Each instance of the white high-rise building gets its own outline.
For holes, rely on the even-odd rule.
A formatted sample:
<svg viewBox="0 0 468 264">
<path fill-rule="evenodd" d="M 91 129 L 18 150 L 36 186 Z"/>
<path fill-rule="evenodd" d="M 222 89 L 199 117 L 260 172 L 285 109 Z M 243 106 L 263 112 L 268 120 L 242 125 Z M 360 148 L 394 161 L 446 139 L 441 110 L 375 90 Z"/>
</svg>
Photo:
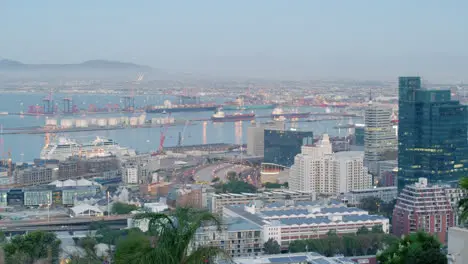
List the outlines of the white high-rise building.
<svg viewBox="0 0 468 264">
<path fill-rule="evenodd" d="M 320 142 L 315 146 L 303 146 L 300 154 L 295 157 L 295 161 L 290 171 L 289 184 L 290 190 L 308 192 L 315 192 L 319 194 L 333 195 L 341 193 L 345 193 L 354 190 L 366 189 L 372 187 L 372 176 L 367 173 L 367 168 L 363 166 L 364 153 L 360 151 L 350 151 L 333 153 L 331 144 L 328 135 L 325 134 Z"/>
<path fill-rule="evenodd" d="M 264 154 L 264 128 L 261 126 L 251 126 L 247 128 L 247 153 L 248 155 L 257 156 L 263 156 Z"/>
<path fill-rule="evenodd" d="M 122 174 L 123 182 L 127 184 L 137 184 L 138 182 L 138 168 L 136 167 L 124 167 L 122 170 Z"/>
<path fill-rule="evenodd" d="M 365 156 L 365 162 L 367 167 L 371 163 L 376 162 L 383 159 L 383 154 L 388 151 L 396 150 L 397 142 L 392 123 L 392 119 L 393 109 L 389 107 L 370 103 L 365 111 L 365 132 L 364 136 Z"/>
</svg>

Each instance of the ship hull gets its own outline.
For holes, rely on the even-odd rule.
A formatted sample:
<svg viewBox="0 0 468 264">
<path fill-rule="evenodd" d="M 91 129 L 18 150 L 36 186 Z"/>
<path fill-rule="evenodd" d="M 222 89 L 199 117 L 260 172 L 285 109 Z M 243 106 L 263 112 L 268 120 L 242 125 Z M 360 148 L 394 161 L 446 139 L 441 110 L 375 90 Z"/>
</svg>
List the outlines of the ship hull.
<svg viewBox="0 0 468 264">
<path fill-rule="evenodd" d="M 229 122 L 246 121 L 250 121 L 255 119 L 255 116 L 253 115 L 251 116 L 230 116 L 222 117 L 216 118 L 218 117 L 213 117 L 210 119 L 214 122 Z"/>
<path fill-rule="evenodd" d="M 285 114 L 272 114 L 271 116 L 276 119 L 277 118 L 283 117 L 287 119 L 300 118 L 308 118 L 310 115 L 310 113 L 287 113 Z"/>
<path fill-rule="evenodd" d="M 184 107 L 176 108 L 164 108 L 146 109 L 146 112 L 149 113 L 168 113 L 187 112 L 198 112 L 211 111 L 215 111 L 217 108 L 217 106 L 208 106 L 204 107 L 192 107 L 182 108 Z"/>
</svg>

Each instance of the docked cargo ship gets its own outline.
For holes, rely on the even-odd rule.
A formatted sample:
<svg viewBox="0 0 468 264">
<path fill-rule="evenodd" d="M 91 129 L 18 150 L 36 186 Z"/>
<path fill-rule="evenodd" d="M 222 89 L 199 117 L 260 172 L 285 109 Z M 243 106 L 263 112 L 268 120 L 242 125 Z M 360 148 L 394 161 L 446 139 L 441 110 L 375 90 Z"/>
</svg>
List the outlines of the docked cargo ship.
<svg viewBox="0 0 468 264">
<path fill-rule="evenodd" d="M 214 104 L 210 103 L 193 104 L 183 105 L 175 105 L 170 102 L 171 101 L 166 100 L 162 106 L 150 106 L 146 108 L 146 112 L 149 113 L 165 113 L 186 112 L 195 112 L 212 111 L 216 110 L 218 106 Z"/>
<path fill-rule="evenodd" d="M 211 120 L 214 122 L 230 122 L 243 121 L 247 121 L 254 120 L 255 118 L 255 113 L 243 113 L 237 112 L 231 115 L 226 115 L 223 111 L 219 110 L 213 115 L 212 114 Z"/>
<path fill-rule="evenodd" d="M 135 156 L 136 154 L 135 150 L 123 147 L 122 147 L 117 143 L 110 139 L 106 139 L 98 137 L 94 140 L 90 142 L 82 143 L 66 138 L 61 137 L 55 142 L 45 145 L 40 154 L 40 159 L 57 160 L 63 161 L 73 156 L 79 156 L 88 158 L 97 157 L 103 157 L 113 155 L 121 157 L 122 156 Z"/>
<path fill-rule="evenodd" d="M 284 118 L 285 119 L 303 118 L 307 118 L 309 117 L 311 113 L 309 112 L 296 112 L 298 111 L 290 112 L 284 112 L 282 108 L 275 108 L 271 114 L 272 118 L 276 120 Z"/>
</svg>

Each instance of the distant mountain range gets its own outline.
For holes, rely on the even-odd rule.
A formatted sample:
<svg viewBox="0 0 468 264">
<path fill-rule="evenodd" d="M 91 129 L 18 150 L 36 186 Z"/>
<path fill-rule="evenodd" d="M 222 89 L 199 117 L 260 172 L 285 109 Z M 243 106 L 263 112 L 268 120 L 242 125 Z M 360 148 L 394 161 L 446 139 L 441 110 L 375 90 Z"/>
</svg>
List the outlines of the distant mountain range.
<svg viewBox="0 0 468 264">
<path fill-rule="evenodd" d="M 0 70 L 140 70 L 144 71 L 151 70 L 151 67 L 137 64 L 124 62 L 103 60 L 91 60 L 76 64 L 25 64 L 18 61 L 11 60 L 5 59 L 0 59 Z"/>
</svg>

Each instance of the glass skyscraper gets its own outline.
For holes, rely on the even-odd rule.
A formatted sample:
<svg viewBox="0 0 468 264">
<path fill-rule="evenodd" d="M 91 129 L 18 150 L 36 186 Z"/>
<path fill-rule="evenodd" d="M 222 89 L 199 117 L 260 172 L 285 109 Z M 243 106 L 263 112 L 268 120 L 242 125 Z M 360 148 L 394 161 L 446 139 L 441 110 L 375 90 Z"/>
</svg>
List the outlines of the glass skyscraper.
<svg viewBox="0 0 468 264">
<path fill-rule="evenodd" d="M 294 159 L 297 154 L 301 153 L 301 147 L 304 145 L 311 145 L 314 143 L 313 136 L 313 132 L 309 131 L 278 130 L 272 129 L 265 129 L 264 134 L 264 162 L 269 163 L 276 164 L 287 167 L 291 167 L 294 163 Z"/>
<path fill-rule="evenodd" d="M 419 177 L 425 177 L 431 182 L 456 182 L 460 177 L 468 175 L 467 107 L 456 100 L 451 100 L 451 92 L 447 90 L 433 90 L 421 89 L 421 77 L 399 77 L 399 117 L 398 140 L 398 186 L 402 187 L 407 184 L 417 182 Z"/>
</svg>

